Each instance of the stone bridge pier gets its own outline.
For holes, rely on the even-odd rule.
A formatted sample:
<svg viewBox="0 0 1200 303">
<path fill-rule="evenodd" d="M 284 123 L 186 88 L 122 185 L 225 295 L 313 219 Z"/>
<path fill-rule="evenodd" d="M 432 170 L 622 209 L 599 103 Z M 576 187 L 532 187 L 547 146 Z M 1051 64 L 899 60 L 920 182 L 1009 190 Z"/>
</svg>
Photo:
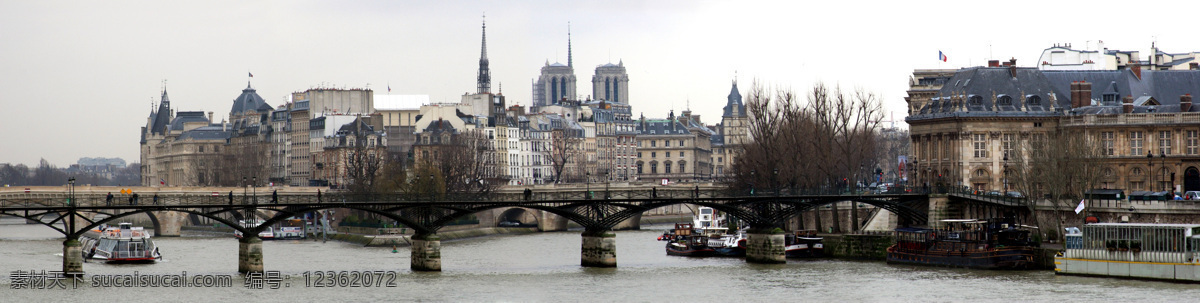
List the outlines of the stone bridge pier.
<svg viewBox="0 0 1200 303">
<path fill-rule="evenodd" d="M 411 237 L 411 253 L 410 257 L 411 261 L 411 270 L 416 271 L 441 271 L 441 262 L 440 249 L 441 251 L 440 237 L 435 233 L 421 233 L 419 232 Z"/>
<path fill-rule="evenodd" d="M 786 252 L 784 236 L 781 230 L 775 229 L 761 230 L 751 229 L 747 234 L 746 261 L 750 263 L 773 264 L 786 263 Z"/>
<path fill-rule="evenodd" d="M 617 267 L 616 252 L 616 243 L 615 234 L 607 230 L 585 230 L 582 234 L 581 265 L 585 267 Z"/>
<path fill-rule="evenodd" d="M 169 211 L 155 211 L 151 214 L 156 217 L 158 222 L 158 225 L 154 235 L 156 237 L 179 237 L 181 234 L 181 227 L 188 223 L 188 213 Z"/>
<path fill-rule="evenodd" d="M 262 240 L 257 236 L 257 232 L 252 232 L 245 233 L 239 241 L 239 256 L 238 269 L 239 273 L 259 273 L 263 272 L 263 263 Z"/>
<path fill-rule="evenodd" d="M 68 237 L 63 243 L 63 274 L 70 277 L 75 277 L 82 276 L 84 273 L 82 266 L 83 262 L 82 245 L 78 238 L 72 238 Z"/>
</svg>

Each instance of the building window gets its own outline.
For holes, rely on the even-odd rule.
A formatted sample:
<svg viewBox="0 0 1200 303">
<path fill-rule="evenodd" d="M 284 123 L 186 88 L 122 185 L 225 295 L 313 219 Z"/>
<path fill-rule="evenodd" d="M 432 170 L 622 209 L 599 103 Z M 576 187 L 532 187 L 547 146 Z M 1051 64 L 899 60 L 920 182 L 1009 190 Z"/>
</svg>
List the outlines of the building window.
<svg viewBox="0 0 1200 303">
<path fill-rule="evenodd" d="M 686 173 L 685 167 L 686 167 L 684 162 L 681 162 L 677 165 L 679 165 L 679 173 Z"/>
<path fill-rule="evenodd" d="M 638 158 L 641 158 L 642 156 L 642 152 L 638 152 L 637 155 Z"/>
<path fill-rule="evenodd" d="M 643 172 L 643 164 L 644 163 L 641 162 L 637 163 L 637 172 L 638 174 L 642 174 Z"/>
<path fill-rule="evenodd" d="M 685 156 L 685 152 L 681 152 L 683 151 L 679 152 L 679 156 L 680 158 L 684 158 Z"/>
<path fill-rule="evenodd" d="M 1102 154 L 1108 156 L 1113 156 L 1115 152 L 1114 144 L 1114 140 L 1115 136 L 1114 132 L 1102 132 L 1100 133 L 1102 148 Z"/>
<path fill-rule="evenodd" d="M 987 143 L 986 138 L 987 134 L 973 134 L 974 158 L 984 158 L 988 157 Z"/>
<path fill-rule="evenodd" d="M 671 169 L 672 165 L 671 163 L 664 163 L 664 173 L 669 174 L 671 173 Z"/>
<path fill-rule="evenodd" d="M 1028 97 L 1026 101 L 1028 106 L 1040 106 L 1041 104 L 1041 100 L 1040 96 L 1034 95 L 1032 95 Z"/>
<path fill-rule="evenodd" d="M 1133 131 L 1129 133 L 1130 156 L 1136 156 L 1141 155 L 1143 151 L 1143 133 L 1139 131 Z"/>
<path fill-rule="evenodd" d="M 653 174 L 657 174 L 657 163 L 653 162 L 649 165 L 651 166 L 650 173 Z"/>
<path fill-rule="evenodd" d="M 1002 135 L 1002 155 L 1004 159 L 1012 159 L 1012 151 L 1014 144 L 1015 138 L 1015 134 L 1008 133 Z"/>
<path fill-rule="evenodd" d="M 656 156 L 656 152 L 651 152 L 651 158 L 655 158 Z"/>
<path fill-rule="evenodd" d="M 1200 150 L 1200 138 L 1198 133 L 1195 129 L 1186 131 L 1186 135 L 1187 155 L 1197 155 Z"/>
<path fill-rule="evenodd" d="M 950 153 L 952 141 L 948 140 L 947 140 L 943 142 L 942 147 L 942 155 L 944 160 L 949 160 L 951 153 Z"/>
<path fill-rule="evenodd" d="M 1171 131 L 1159 131 L 1159 149 L 1163 154 L 1168 155 L 1172 154 L 1171 145 L 1172 147 L 1171 140 Z"/>
<path fill-rule="evenodd" d="M 685 142 L 684 140 L 680 140 L 679 142 L 679 146 L 681 147 L 685 146 Z"/>
<path fill-rule="evenodd" d="M 969 99 L 969 105 L 982 105 L 982 97 L 980 96 L 971 96 Z"/>
<path fill-rule="evenodd" d="M 670 157 L 670 152 L 668 151 L 669 152 L 665 152 L 665 157 L 668 158 Z"/>
<path fill-rule="evenodd" d="M 668 140 L 664 140 L 664 147 L 670 147 L 670 141 Z"/>
<path fill-rule="evenodd" d="M 650 142 L 650 146 L 652 147 L 656 147 L 656 140 L 651 140 Z"/>
</svg>

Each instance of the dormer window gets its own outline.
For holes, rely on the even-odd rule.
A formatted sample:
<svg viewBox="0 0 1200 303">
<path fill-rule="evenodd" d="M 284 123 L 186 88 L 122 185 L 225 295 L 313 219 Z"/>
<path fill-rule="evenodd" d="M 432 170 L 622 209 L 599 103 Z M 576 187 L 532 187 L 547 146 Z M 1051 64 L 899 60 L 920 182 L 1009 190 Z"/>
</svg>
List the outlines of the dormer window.
<svg viewBox="0 0 1200 303">
<path fill-rule="evenodd" d="M 982 97 L 977 95 L 969 97 L 968 102 L 969 105 L 982 105 Z"/>
<path fill-rule="evenodd" d="M 1009 96 L 1003 95 L 1005 96 L 1000 96 L 997 101 L 998 105 L 1005 106 L 1011 106 L 1012 104 L 1012 98 Z"/>
<path fill-rule="evenodd" d="M 1027 105 L 1032 106 L 1040 106 L 1041 104 L 1041 100 L 1040 96 L 1034 95 L 1030 95 L 1032 96 L 1028 96 L 1026 101 Z"/>
<path fill-rule="evenodd" d="M 1112 102 L 1116 102 L 1118 99 L 1117 94 L 1106 94 L 1102 95 L 1102 102 L 1108 103 Z"/>
</svg>

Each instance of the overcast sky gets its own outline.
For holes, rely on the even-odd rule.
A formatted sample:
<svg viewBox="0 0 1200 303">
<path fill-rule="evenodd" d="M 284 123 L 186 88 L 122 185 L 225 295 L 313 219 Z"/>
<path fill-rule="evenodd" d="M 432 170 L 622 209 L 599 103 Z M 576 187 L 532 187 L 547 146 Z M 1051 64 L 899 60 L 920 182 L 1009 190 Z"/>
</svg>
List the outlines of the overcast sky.
<svg viewBox="0 0 1200 303">
<path fill-rule="evenodd" d="M 623 60 L 630 76 L 630 98 L 635 116 L 665 117 L 668 111 L 689 108 L 709 124 L 718 123 L 735 71 L 743 90 L 755 79 L 770 85 L 802 91 L 817 81 L 876 92 L 897 120 L 903 120 L 906 83 L 914 68 L 952 68 L 985 64 L 986 60 L 1016 58 L 1019 66 L 1031 66 L 1042 50 L 1056 43 L 1072 43 L 1078 50 L 1103 40 L 1109 49 L 1148 51 L 1152 40 L 1165 52 L 1200 51 L 1194 20 L 1183 16 L 1146 17 L 1154 12 L 1196 8 L 1195 2 L 1154 2 L 1128 11 L 1100 1 L 1062 5 L 1049 2 L 904 1 L 776 1 L 315 1 L 0 1 L 0 143 L 0 163 L 36 164 L 41 157 L 60 167 L 74 163 L 81 157 L 119 157 L 137 163 L 139 155 L 139 130 L 159 96 L 164 79 L 174 110 L 211 112 L 226 118 L 233 101 L 246 85 L 248 71 L 259 94 L 273 106 L 281 105 L 290 93 L 321 85 L 351 88 L 369 87 L 379 94 L 419 94 L 429 95 L 436 102 L 456 102 L 464 92 L 474 92 L 480 47 L 480 21 L 486 12 L 493 91 L 501 89 L 511 103 L 530 105 L 531 84 L 543 64 L 567 61 L 567 22 L 571 23 L 578 94 L 589 95 L 595 66 Z M 936 60 L 939 49 L 951 59 L 946 64 Z"/>
</svg>

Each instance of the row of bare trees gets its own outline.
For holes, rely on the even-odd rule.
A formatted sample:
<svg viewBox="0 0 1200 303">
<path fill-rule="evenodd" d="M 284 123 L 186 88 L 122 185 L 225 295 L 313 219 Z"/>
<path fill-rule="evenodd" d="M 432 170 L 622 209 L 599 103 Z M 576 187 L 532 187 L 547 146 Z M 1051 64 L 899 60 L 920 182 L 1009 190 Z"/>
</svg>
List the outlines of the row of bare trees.
<svg viewBox="0 0 1200 303">
<path fill-rule="evenodd" d="M 1052 132 L 1031 134 L 1017 141 L 1009 154 L 1008 170 L 1003 173 L 1003 177 L 1009 186 L 1028 195 L 1027 206 L 1035 222 L 1049 235 L 1056 236 L 1068 218 L 1074 216 L 1073 210 L 1081 200 L 1087 197 L 1087 191 L 1098 187 L 1104 177 L 1103 168 L 1105 156 L 1103 147 L 1081 130 L 1069 129 L 1063 129 Z M 1039 219 L 1035 207 L 1039 201 L 1044 201 L 1052 205 L 1053 218 Z"/>
<path fill-rule="evenodd" d="M 734 173 L 728 184 L 732 189 L 746 191 L 761 190 L 799 192 L 804 191 L 849 191 L 856 182 L 872 174 L 877 165 L 880 150 L 877 146 L 878 124 L 882 116 L 879 96 L 861 89 L 848 92 L 838 87 L 831 88 L 821 83 L 815 84 L 803 98 L 787 88 L 770 91 L 761 84 L 755 82 L 749 90 L 746 106 L 749 117 L 748 126 L 751 142 L 744 144 L 744 154 L 736 158 L 733 168 Z M 840 225 L 835 206 L 833 215 L 835 228 Z"/>
</svg>

